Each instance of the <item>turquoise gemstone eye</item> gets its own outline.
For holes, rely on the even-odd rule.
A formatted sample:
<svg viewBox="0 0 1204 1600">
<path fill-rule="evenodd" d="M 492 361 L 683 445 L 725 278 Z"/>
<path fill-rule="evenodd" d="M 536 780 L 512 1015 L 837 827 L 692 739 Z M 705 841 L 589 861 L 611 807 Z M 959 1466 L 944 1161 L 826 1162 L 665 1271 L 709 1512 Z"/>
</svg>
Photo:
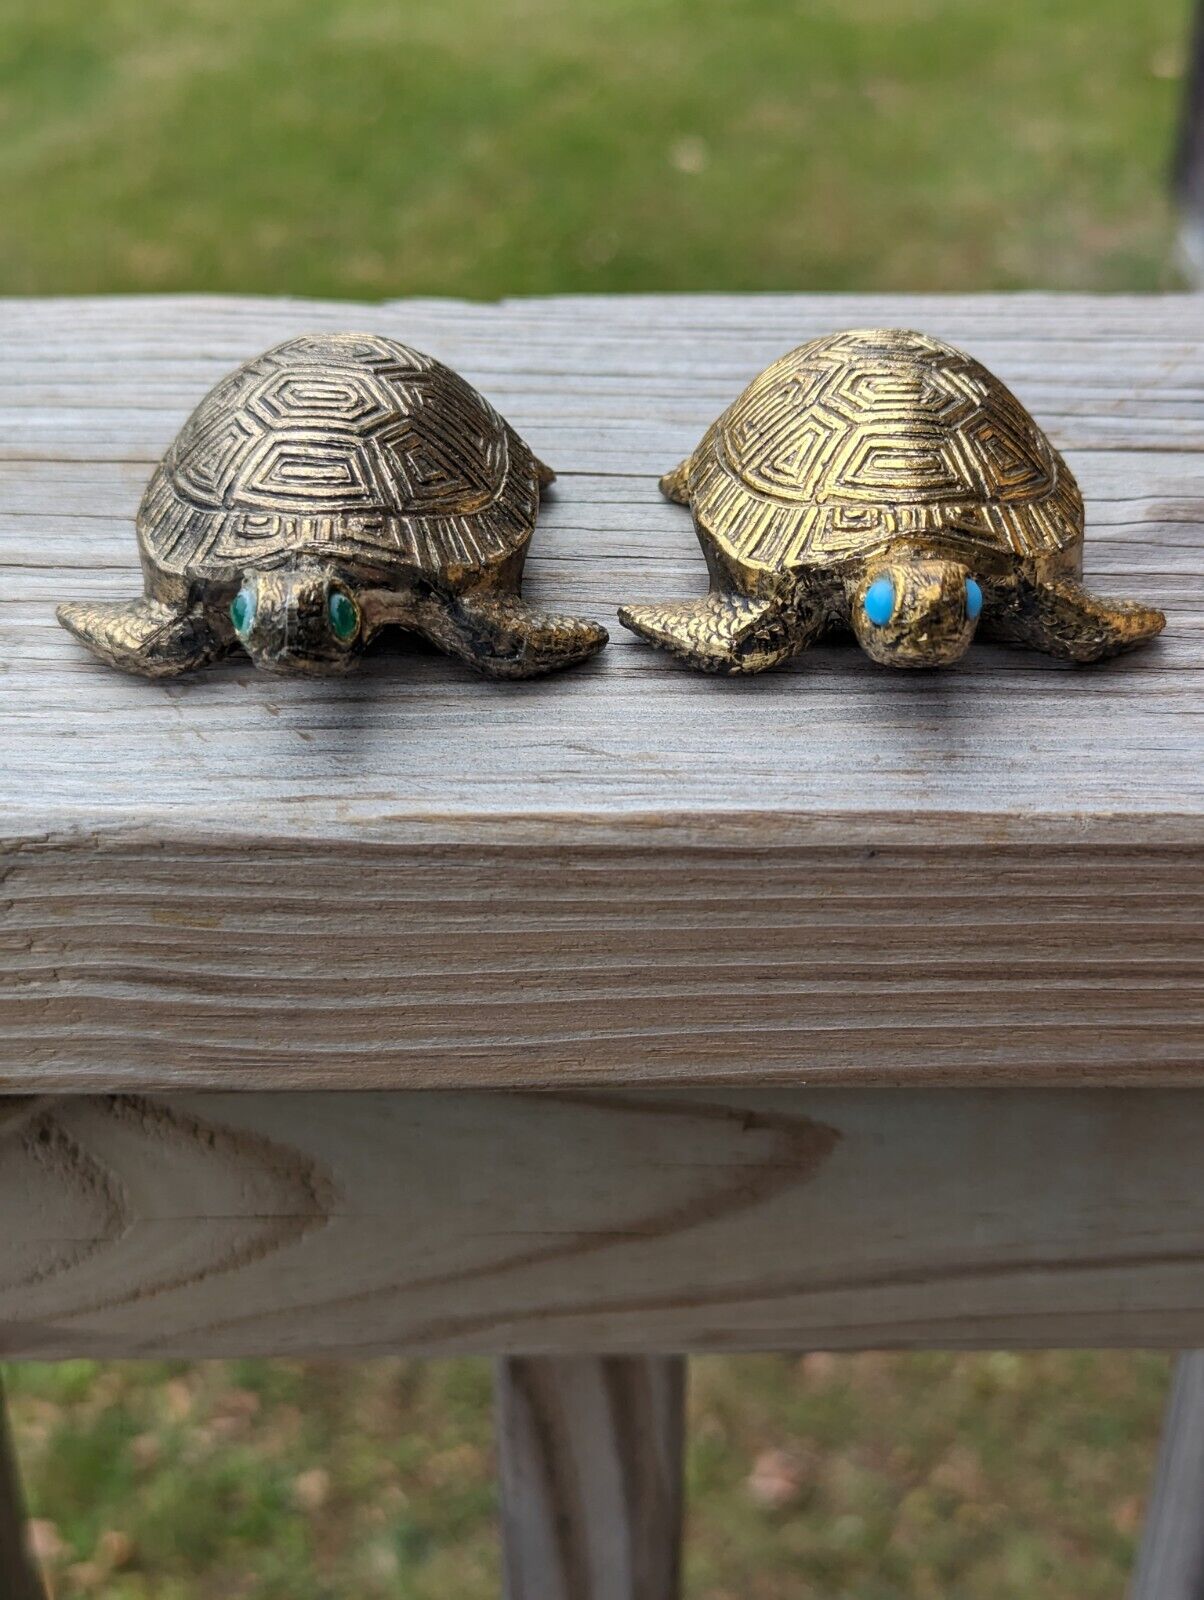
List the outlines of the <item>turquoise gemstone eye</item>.
<svg viewBox="0 0 1204 1600">
<path fill-rule="evenodd" d="M 358 608 L 353 600 L 341 590 L 332 590 L 328 600 L 328 612 L 332 631 L 339 640 L 344 641 L 351 639 L 358 630 L 360 621 Z"/>
<path fill-rule="evenodd" d="M 889 622 L 895 608 L 895 594 L 893 582 L 889 577 L 883 576 L 875 579 L 869 586 L 863 600 L 864 611 L 869 621 L 876 626 L 882 626 Z"/>
<path fill-rule="evenodd" d="M 256 597 L 251 587 L 242 587 L 230 605 L 230 617 L 236 632 L 240 637 L 245 638 L 249 632 L 254 621 L 256 606 Z"/>
<path fill-rule="evenodd" d="M 973 578 L 966 578 L 966 610 L 967 618 L 972 621 L 976 620 L 981 612 L 983 604 L 983 595 L 979 583 Z"/>
</svg>

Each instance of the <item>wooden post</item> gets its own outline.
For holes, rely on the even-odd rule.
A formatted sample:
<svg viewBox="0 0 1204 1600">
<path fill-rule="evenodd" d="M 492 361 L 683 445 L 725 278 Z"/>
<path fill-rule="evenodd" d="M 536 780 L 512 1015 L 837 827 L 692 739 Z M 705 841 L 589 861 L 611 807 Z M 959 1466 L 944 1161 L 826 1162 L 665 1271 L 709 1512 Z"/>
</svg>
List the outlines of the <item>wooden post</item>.
<svg viewBox="0 0 1204 1600">
<path fill-rule="evenodd" d="M 510 1358 L 498 1363 L 497 1389 L 506 1600 L 678 1600 L 680 1576 L 683 1416 L 685 1361 L 679 1358 Z"/>
<path fill-rule="evenodd" d="M 45 1592 L 28 1546 L 24 1502 L 9 1426 L 2 1384 L 0 1384 L 0 1592 L 6 1600 L 45 1600 Z"/>
<path fill-rule="evenodd" d="M 1130 1600 L 1204 1600 L 1204 1351 L 1193 1351 L 1180 1356 L 1174 1375 L 1155 1480 Z"/>
<path fill-rule="evenodd" d="M 1187 84 L 1173 166 L 1173 188 L 1182 211 L 1180 234 L 1183 253 L 1198 282 L 1204 274 L 1204 0 L 1197 0 L 1188 63 Z"/>
</svg>

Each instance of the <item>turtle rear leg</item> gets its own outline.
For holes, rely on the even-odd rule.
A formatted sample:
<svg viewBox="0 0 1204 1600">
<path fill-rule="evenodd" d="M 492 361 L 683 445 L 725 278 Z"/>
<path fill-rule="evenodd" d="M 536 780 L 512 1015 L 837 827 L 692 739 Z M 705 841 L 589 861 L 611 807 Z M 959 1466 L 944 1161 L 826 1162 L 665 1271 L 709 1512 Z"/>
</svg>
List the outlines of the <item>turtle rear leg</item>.
<svg viewBox="0 0 1204 1600">
<path fill-rule="evenodd" d="M 824 620 L 821 608 L 777 599 L 759 600 L 736 593 L 713 591 L 702 599 L 675 603 L 623 606 L 618 613 L 623 625 L 655 645 L 668 650 L 696 669 L 717 674 L 754 674 L 776 666 L 805 649 L 821 632 Z"/>
<path fill-rule="evenodd" d="M 606 628 L 586 619 L 538 610 L 515 594 L 470 594 L 428 602 L 408 622 L 440 648 L 490 677 L 519 679 L 545 674 L 587 659 L 609 642 Z"/>
<path fill-rule="evenodd" d="M 670 500 L 682 505 L 689 505 L 688 474 L 691 458 L 687 458 L 659 480 L 659 486 L 663 495 Z"/>
<path fill-rule="evenodd" d="M 1155 638 L 1165 627 L 1164 613 L 1136 602 L 1120 601 L 1094 595 L 1073 580 L 1062 579 L 1039 583 L 1023 576 L 1011 585 L 997 587 L 989 598 L 985 619 L 988 632 L 996 637 L 1035 648 L 1055 657 L 1086 663 L 1133 649 Z"/>
<path fill-rule="evenodd" d="M 129 672 L 152 677 L 173 676 L 207 664 L 233 648 L 234 634 L 218 630 L 200 607 L 178 609 L 154 599 L 144 597 L 130 602 L 70 602 L 57 608 L 58 621 L 106 663 Z"/>
</svg>

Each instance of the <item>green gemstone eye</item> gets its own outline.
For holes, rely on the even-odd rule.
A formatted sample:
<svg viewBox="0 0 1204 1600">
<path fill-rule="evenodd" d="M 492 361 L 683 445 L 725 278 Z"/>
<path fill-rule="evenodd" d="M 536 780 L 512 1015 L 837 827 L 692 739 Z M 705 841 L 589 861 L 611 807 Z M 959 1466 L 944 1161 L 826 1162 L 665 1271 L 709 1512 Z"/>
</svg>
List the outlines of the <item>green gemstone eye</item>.
<svg viewBox="0 0 1204 1600">
<path fill-rule="evenodd" d="M 328 601 L 328 612 L 332 631 L 339 640 L 344 641 L 351 639 L 358 630 L 360 622 L 359 610 L 354 602 L 343 590 L 331 590 Z"/>
<path fill-rule="evenodd" d="M 241 638 L 245 638 L 249 632 L 254 621 L 256 606 L 256 598 L 252 589 L 244 586 L 235 597 L 230 606 L 230 617 L 236 632 Z"/>
</svg>

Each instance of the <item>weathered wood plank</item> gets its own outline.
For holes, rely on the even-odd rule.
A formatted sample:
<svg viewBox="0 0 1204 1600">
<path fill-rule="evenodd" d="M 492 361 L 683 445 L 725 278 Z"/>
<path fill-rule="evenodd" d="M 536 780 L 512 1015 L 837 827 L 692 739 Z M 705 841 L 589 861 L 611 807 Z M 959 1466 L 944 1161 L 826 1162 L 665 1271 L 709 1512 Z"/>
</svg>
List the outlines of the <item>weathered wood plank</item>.
<svg viewBox="0 0 1204 1600">
<path fill-rule="evenodd" d="M 1204 1190 L 1199 1183 L 1204 1091 L 802 1090 L 558 1093 L 218 1094 L 171 1097 L 60 1097 L 5 1133 L 0 1152 L 0 1357 L 443 1354 L 640 1355 L 693 1350 L 1204 1345 Z"/>
<path fill-rule="evenodd" d="M 1181 1356 L 1176 1366 L 1160 1452 L 1158 1468 L 1129 1600 L 1204 1600 L 1204 1352 L 1196 1351 Z"/>
<path fill-rule="evenodd" d="M 0 1086 L 23 1089 L 665 1082 L 680 1080 L 1183 1082 L 1199 1079 L 1204 818 L 1204 298 L 1041 296 L 713 296 L 556 299 L 485 306 L 423 301 L 376 306 L 211 298 L 0 303 L 0 739 Z M 118 596 L 137 583 L 131 521 L 149 466 L 206 386 L 245 355 L 301 328 L 370 325 L 432 349 L 480 384 L 563 475 L 534 543 L 530 592 L 610 621 L 619 601 L 700 590 L 704 571 L 687 515 L 659 499 L 654 480 L 761 364 L 797 340 L 837 325 L 915 323 L 969 346 L 1014 385 L 1067 451 L 1090 502 L 1089 571 L 1099 583 L 1166 606 L 1169 632 L 1145 653 L 1083 672 L 984 645 L 948 674 L 891 675 L 835 645 L 754 682 L 719 683 L 692 675 L 615 628 L 612 648 L 582 669 L 542 683 L 490 686 L 411 644 L 382 649 L 348 682 L 281 683 L 234 664 L 168 686 L 124 679 L 89 659 L 53 621 L 53 604 L 68 594 Z"/>
<path fill-rule="evenodd" d="M 677 1600 L 680 1584 L 685 1363 L 679 1358 L 513 1357 L 498 1364 L 496 1379 L 506 1600 Z"/>
<path fill-rule="evenodd" d="M 11 302 L 0 307 L 6 359 L 0 392 L 10 459 L 0 480 L 0 546 L 10 564 L 0 618 L 8 663 L 0 709 L 13 719 L 13 757 L 0 798 L 13 811 L 156 819 L 143 778 L 156 768 L 155 801 L 186 816 L 258 817 L 275 805 L 309 826 L 382 818 L 452 812 L 610 812 L 642 805 L 680 815 L 751 806 L 767 810 L 914 811 L 919 783 L 929 805 L 990 812 L 1047 807 L 1060 814 L 1151 805 L 1142 748 L 1127 737 L 1145 722 L 1168 744 L 1160 810 L 1200 810 L 1204 779 L 1167 733 L 1191 727 L 1190 669 L 1198 665 L 1204 590 L 1199 558 L 1204 458 L 1204 302 L 1188 296 L 1128 300 L 1081 297 L 816 297 L 543 301 L 481 308 L 420 302 L 379 307 L 276 301 Z M 279 684 L 230 665 L 173 688 L 124 681 L 90 662 L 55 626 L 47 608 L 69 587 L 117 595 L 136 578 L 130 520 L 148 468 L 205 386 L 249 350 L 305 326 L 342 326 L 357 319 L 432 345 L 481 383 L 563 473 L 562 490 L 544 519 L 531 562 L 536 592 L 569 594 L 604 619 L 621 598 L 703 581 L 688 516 L 660 500 L 651 475 L 679 456 L 757 366 L 795 339 L 850 320 L 917 321 L 969 344 L 1016 385 L 1070 451 L 1095 509 L 1112 517 L 1091 547 L 1095 572 L 1169 604 L 1174 625 L 1155 650 L 1090 674 L 1062 670 L 1034 656 L 982 649 L 956 674 L 915 680 L 909 689 L 838 647 L 754 684 L 723 685 L 689 675 L 622 634 L 594 667 L 541 685 L 482 686 L 439 657 L 387 652 L 348 684 Z M 310 718 L 318 741 L 273 736 L 277 717 Z M 1173 547 L 1151 536 L 1150 522 L 1176 531 Z M 1111 721 L 1117 727 L 1107 749 L 1090 739 Z M 1017 677 L 1027 686 L 1019 708 L 1010 704 Z M 1074 439 L 1059 425 L 1082 412 Z M 1032 695 L 1047 716 L 1032 727 Z"/>
<path fill-rule="evenodd" d="M 81 837 L 28 846 L 8 857 L 0 944 L 0 1084 L 13 1091 L 28 1086 L 424 1087 L 641 1081 L 1119 1083 L 1200 1081 L 1204 1068 L 1196 1042 L 1204 1015 L 1204 892 L 1195 848 L 1159 839 L 1152 823 L 1143 842 L 973 844 L 950 818 L 945 844 L 836 841 L 811 818 L 814 843 L 766 851 L 752 821 L 744 844 L 658 845 L 656 823 L 631 826 L 629 841 L 567 848 L 554 830 L 490 842 L 484 827 L 436 846 L 314 841 L 305 848 L 261 840 Z"/>
<path fill-rule="evenodd" d="M 2 1382 L 0 1382 L 0 1590 L 5 1600 L 45 1600 L 45 1592 L 29 1548 L 24 1500 L 9 1423 Z"/>
</svg>

